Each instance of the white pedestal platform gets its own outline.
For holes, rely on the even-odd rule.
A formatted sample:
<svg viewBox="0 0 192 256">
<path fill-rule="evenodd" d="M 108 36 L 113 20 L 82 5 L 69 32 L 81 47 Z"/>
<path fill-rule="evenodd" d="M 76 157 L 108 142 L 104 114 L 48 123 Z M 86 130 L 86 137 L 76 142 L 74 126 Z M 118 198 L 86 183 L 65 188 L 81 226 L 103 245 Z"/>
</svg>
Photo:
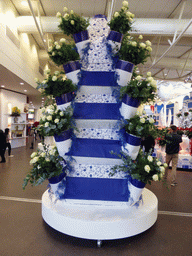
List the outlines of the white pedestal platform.
<svg viewBox="0 0 192 256">
<path fill-rule="evenodd" d="M 132 206 L 113 208 L 98 206 L 75 205 L 66 203 L 65 200 L 58 200 L 54 203 L 49 196 L 48 190 L 43 193 L 42 200 L 42 215 L 45 222 L 53 228 L 65 234 L 76 237 L 86 239 L 97 240 L 99 248 L 101 244 L 100 240 L 108 240 L 125 238 L 139 234 L 150 228 L 157 220 L 157 215 L 158 201 L 156 196 L 149 190 L 145 188 L 142 195 L 143 199 L 139 206 Z"/>
</svg>

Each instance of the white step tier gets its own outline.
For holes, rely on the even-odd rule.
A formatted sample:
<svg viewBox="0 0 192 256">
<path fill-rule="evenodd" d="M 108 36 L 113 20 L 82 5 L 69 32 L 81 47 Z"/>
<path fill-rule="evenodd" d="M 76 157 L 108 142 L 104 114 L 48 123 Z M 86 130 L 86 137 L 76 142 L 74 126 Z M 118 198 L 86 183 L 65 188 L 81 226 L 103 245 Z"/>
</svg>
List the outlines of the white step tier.
<svg viewBox="0 0 192 256">
<path fill-rule="evenodd" d="M 126 206 L 118 207 L 85 205 L 80 205 L 70 204 L 63 200 L 52 201 L 49 195 L 48 190 L 43 193 L 42 200 L 42 215 L 45 222 L 57 231 L 75 237 L 94 240 L 110 240 L 130 237 L 143 232 L 150 228 L 157 220 L 158 201 L 156 196 L 149 190 L 145 188 L 142 195 L 143 197 L 143 202 L 138 206 Z"/>
</svg>

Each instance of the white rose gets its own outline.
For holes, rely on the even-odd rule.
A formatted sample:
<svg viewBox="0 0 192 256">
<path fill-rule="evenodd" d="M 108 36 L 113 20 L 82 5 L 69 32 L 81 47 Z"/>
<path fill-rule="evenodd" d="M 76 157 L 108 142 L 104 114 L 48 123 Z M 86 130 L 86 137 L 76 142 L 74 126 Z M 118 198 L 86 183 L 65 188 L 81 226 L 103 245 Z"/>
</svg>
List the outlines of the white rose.
<svg viewBox="0 0 192 256">
<path fill-rule="evenodd" d="M 154 181 L 158 181 L 159 179 L 158 175 L 156 174 L 152 176 L 152 178 Z"/>
<path fill-rule="evenodd" d="M 54 43 L 55 46 L 59 44 L 58 43 L 56 40 Z"/>
<path fill-rule="evenodd" d="M 44 116 L 41 118 L 43 122 L 44 120 L 45 122 L 46 117 Z"/>
<path fill-rule="evenodd" d="M 64 112 L 62 110 L 60 113 L 60 116 L 64 116 Z"/>
<path fill-rule="evenodd" d="M 145 165 L 144 170 L 149 173 L 151 169 L 149 165 Z"/>
<path fill-rule="evenodd" d="M 143 123 L 145 123 L 145 118 L 140 118 L 140 122 Z"/>
<path fill-rule="evenodd" d="M 58 117 L 57 119 L 54 120 L 55 123 L 58 123 L 59 121 Z"/>
<path fill-rule="evenodd" d="M 66 41 L 66 39 L 65 38 L 61 38 L 60 41 L 60 43 L 65 43 Z"/>
<path fill-rule="evenodd" d="M 46 122 L 45 125 L 45 127 L 48 127 L 49 126 L 49 122 Z"/>
<path fill-rule="evenodd" d="M 138 75 L 138 77 L 137 75 L 135 79 L 139 81 L 140 80 L 142 79 L 142 76 Z"/>
<path fill-rule="evenodd" d="M 114 15 L 114 17 L 118 17 L 119 16 L 119 12 L 115 12 Z"/>
<path fill-rule="evenodd" d="M 68 10 L 67 7 L 64 7 L 63 10 L 65 12 L 69 11 Z"/>
<path fill-rule="evenodd" d="M 50 159 L 48 157 L 44 159 L 47 160 L 45 161 L 50 162 Z"/>
<path fill-rule="evenodd" d="M 39 157 L 35 157 L 32 159 L 34 164 L 35 163 L 39 160 Z"/>
<path fill-rule="evenodd" d="M 147 47 L 146 46 L 146 44 L 144 43 L 140 43 L 140 47 L 143 48 Z"/>
<path fill-rule="evenodd" d="M 152 48 L 149 46 L 148 47 L 147 45 L 146 50 L 150 52 L 152 51 Z"/>
<path fill-rule="evenodd" d="M 52 56 L 55 56 L 55 52 L 52 52 Z"/>
<path fill-rule="evenodd" d="M 43 151 L 40 155 L 41 157 L 45 157 L 46 155 L 45 151 L 44 153 Z"/>
<path fill-rule="evenodd" d="M 153 118 L 149 118 L 149 123 L 151 123 L 151 124 L 155 122 Z"/>
<path fill-rule="evenodd" d="M 151 46 L 151 42 L 148 40 L 145 42 L 147 46 Z"/>
<path fill-rule="evenodd" d="M 74 20 L 71 20 L 71 25 L 74 25 L 75 24 Z"/>
<path fill-rule="evenodd" d="M 131 45 L 135 47 L 137 46 L 137 42 L 136 41 L 132 41 L 134 42 L 131 42 Z"/>
<path fill-rule="evenodd" d="M 59 71 L 55 71 L 54 73 L 57 77 L 60 73 Z"/>
<path fill-rule="evenodd" d="M 162 166 L 160 166 L 160 170 L 163 174 L 165 172 L 165 168 Z"/>
<path fill-rule="evenodd" d="M 57 76 L 53 76 L 52 79 L 52 81 L 56 81 L 57 80 Z"/>
<path fill-rule="evenodd" d="M 51 45 L 48 49 L 49 53 L 50 52 L 54 49 L 53 48 Z"/>
<path fill-rule="evenodd" d="M 152 156 L 148 156 L 147 158 L 149 162 L 152 162 L 153 161 L 153 157 Z"/>
<path fill-rule="evenodd" d="M 57 12 L 56 17 L 59 18 L 62 16 L 60 12 Z"/>
<path fill-rule="evenodd" d="M 69 14 L 67 13 L 65 14 L 63 15 L 65 16 L 63 16 L 65 20 L 68 20 L 69 16 Z"/>
<path fill-rule="evenodd" d="M 130 16 L 128 19 L 131 23 L 133 20 Z"/>
<path fill-rule="evenodd" d="M 131 17 L 132 13 L 129 11 L 127 11 L 126 14 L 127 17 Z"/>
<path fill-rule="evenodd" d="M 142 40 L 143 38 L 143 36 L 141 35 L 139 35 L 138 39 Z"/>
<path fill-rule="evenodd" d="M 34 158 L 37 154 L 38 153 L 34 152 L 31 154 L 31 158 Z"/>
<path fill-rule="evenodd" d="M 47 82 L 47 80 L 43 80 L 42 83 L 42 84 L 46 84 Z"/>
<path fill-rule="evenodd" d="M 54 155 L 55 153 L 55 151 L 54 150 L 50 150 L 49 153 L 50 155 Z"/>
<path fill-rule="evenodd" d="M 56 45 L 56 49 L 58 50 L 62 47 L 59 45 L 60 44 Z"/>
<path fill-rule="evenodd" d="M 133 19 L 135 16 L 135 14 L 132 13 L 131 16 Z"/>
<path fill-rule="evenodd" d="M 146 78 L 146 81 L 151 82 L 154 80 L 153 77 L 150 76 Z"/>
<path fill-rule="evenodd" d="M 162 164 L 159 160 L 157 163 L 158 166 L 161 166 Z"/>
<path fill-rule="evenodd" d="M 128 1 L 123 1 L 122 4 L 122 6 L 127 7 L 128 7 Z"/>
<path fill-rule="evenodd" d="M 151 77 L 151 72 L 147 72 L 147 76 L 150 77 Z"/>
<path fill-rule="evenodd" d="M 72 10 L 71 9 L 70 14 L 74 14 L 74 11 Z"/>
<path fill-rule="evenodd" d="M 153 79 L 150 84 L 154 87 L 158 86 L 157 85 L 157 84 L 156 80 Z"/>
<path fill-rule="evenodd" d="M 47 120 L 50 121 L 52 120 L 52 116 L 50 114 L 48 117 L 47 115 Z"/>
<path fill-rule="evenodd" d="M 165 168 L 168 167 L 167 163 L 164 163 L 164 166 Z"/>
</svg>

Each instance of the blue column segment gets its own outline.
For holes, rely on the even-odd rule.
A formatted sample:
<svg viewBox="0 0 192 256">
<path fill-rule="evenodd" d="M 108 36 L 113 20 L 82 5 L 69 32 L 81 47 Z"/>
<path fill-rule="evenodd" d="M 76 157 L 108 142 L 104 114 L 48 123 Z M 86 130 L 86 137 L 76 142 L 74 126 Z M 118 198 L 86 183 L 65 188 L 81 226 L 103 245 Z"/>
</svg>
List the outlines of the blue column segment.
<svg viewBox="0 0 192 256">
<path fill-rule="evenodd" d="M 79 83 L 80 85 L 99 86 L 97 85 L 106 86 L 118 86 L 116 80 L 115 72 L 102 71 L 81 71 L 81 77 Z"/>
<path fill-rule="evenodd" d="M 113 158 L 118 159 L 118 157 L 117 156 L 110 153 L 113 149 L 114 152 L 119 152 L 121 149 L 121 142 L 117 140 L 112 140 L 96 139 L 92 139 L 76 138 L 73 142 L 72 146 L 70 150 L 66 155 L 73 156 L 88 157 L 107 158 Z"/>
<path fill-rule="evenodd" d="M 124 202 L 128 201 L 129 196 L 128 185 L 128 180 L 126 179 L 112 179 L 104 178 L 106 179 L 98 178 L 94 178 L 74 177 L 67 177 L 66 180 L 66 187 L 65 196 L 64 194 L 65 199 L 94 200 L 115 201 L 119 201 Z"/>
</svg>

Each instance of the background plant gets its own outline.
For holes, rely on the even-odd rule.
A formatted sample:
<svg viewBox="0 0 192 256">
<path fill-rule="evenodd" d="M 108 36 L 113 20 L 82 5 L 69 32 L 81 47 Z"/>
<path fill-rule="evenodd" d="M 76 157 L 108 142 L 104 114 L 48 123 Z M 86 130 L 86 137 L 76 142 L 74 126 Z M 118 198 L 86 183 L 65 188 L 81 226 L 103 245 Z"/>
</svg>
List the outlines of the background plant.
<svg viewBox="0 0 192 256">
<path fill-rule="evenodd" d="M 32 168 L 24 180 L 23 184 L 23 188 L 24 190 L 27 185 L 29 181 L 33 187 L 41 184 L 46 180 L 59 175 L 62 173 L 63 167 L 64 166 L 63 159 L 59 154 L 56 147 L 50 146 L 44 144 L 43 146 L 43 150 L 38 149 L 37 151 L 31 154 L 31 158 L 30 165 L 32 165 Z"/>
<path fill-rule="evenodd" d="M 108 24 L 111 30 L 119 32 L 123 34 L 125 34 L 129 31 L 131 30 L 131 26 L 133 21 L 134 16 L 135 15 L 128 11 L 129 9 L 127 0 L 122 2 L 122 7 L 120 11 L 119 12 L 115 12 L 111 20 Z"/>
<path fill-rule="evenodd" d="M 68 10 L 65 6 L 63 10 L 64 11 L 64 15 L 62 17 L 61 13 L 58 12 L 56 16 L 60 19 L 59 20 L 60 23 L 58 27 L 63 31 L 63 33 L 69 36 L 82 31 L 86 30 L 89 25 L 89 20 L 84 18 L 73 12 L 73 10 L 72 9 L 69 13 Z"/>
<path fill-rule="evenodd" d="M 51 39 L 49 42 L 53 44 L 51 45 L 48 49 L 48 53 L 50 58 L 55 64 L 59 66 L 65 64 L 70 61 L 75 61 L 80 59 L 78 52 L 76 51 L 76 47 L 74 43 L 71 44 L 67 43 L 66 39 L 62 38 L 61 37 L 60 42 L 55 42 L 53 43 Z"/>
<path fill-rule="evenodd" d="M 50 74 L 50 70 L 48 68 L 46 71 L 45 69 L 45 74 L 47 74 L 47 78 L 45 79 L 41 82 L 38 81 L 40 80 L 36 80 L 36 81 L 38 85 L 36 88 L 38 89 L 42 89 L 42 95 L 48 96 L 52 95 L 54 98 L 63 94 L 76 91 L 77 90 L 77 86 L 69 79 L 67 79 L 63 76 L 64 72 L 55 71 L 53 75 Z"/>
<path fill-rule="evenodd" d="M 136 38 L 129 36 L 124 37 L 122 42 L 120 50 L 118 53 L 118 55 L 121 60 L 128 61 L 134 64 L 134 65 L 143 64 L 146 62 L 148 57 L 150 57 L 150 54 L 152 50 L 151 46 L 151 42 L 148 40 L 144 43 L 140 41 L 144 38 L 143 37 L 142 35 L 138 35 L 140 36 Z"/>
<path fill-rule="evenodd" d="M 12 112 L 11 116 L 20 116 L 21 112 L 19 108 L 18 107 L 14 107 L 12 108 Z"/>
<path fill-rule="evenodd" d="M 135 77 L 131 77 L 133 78 L 128 82 L 127 86 L 125 86 L 121 87 L 120 92 L 120 98 L 124 98 L 122 97 L 126 94 L 133 98 L 137 98 L 140 102 L 140 103 L 144 103 L 152 101 L 155 99 L 157 90 L 157 82 L 151 76 L 151 72 L 148 72 L 147 74 L 147 78 L 141 78 L 143 77 L 139 75 Z"/>
<path fill-rule="evenodd" d="M 136 179 L 147 184 L 147 183 L 151 184 L 151 181 L 157 181 L 162 179 L 165 171 L 166 164 L 162 164 L 157 158 L 153 157 L 149 154 L 145 153 L 141 150 L 140 150 L 136 160 L 133 161 L 129 155 L 124 152 L 122 152 L 118 155 L 119 157 L 123 162 L 123 164 L 112 167 L 112 171 L 111 175 L 113 175 L 117 172 L 122 171 L 126 173 L 132 177 L 134 179 Z"/>
<path fill-rule="evenodd" d="M 54 134 L 60 135 L 63 131 L 70 130 L 68 129 L 74 128 L 72 116 L 73 114 L 73 109 L 70 107 L 68 107 L 65 111 L 61 111 L 59 108 L 58 110 L 56 105 L 51 105 L 46 108 L 42 108 L 42 116 L 40 120 L 39 124 L 37 128 L 38 133 L 42 136 L 54 136 Z"/>
</svg>

